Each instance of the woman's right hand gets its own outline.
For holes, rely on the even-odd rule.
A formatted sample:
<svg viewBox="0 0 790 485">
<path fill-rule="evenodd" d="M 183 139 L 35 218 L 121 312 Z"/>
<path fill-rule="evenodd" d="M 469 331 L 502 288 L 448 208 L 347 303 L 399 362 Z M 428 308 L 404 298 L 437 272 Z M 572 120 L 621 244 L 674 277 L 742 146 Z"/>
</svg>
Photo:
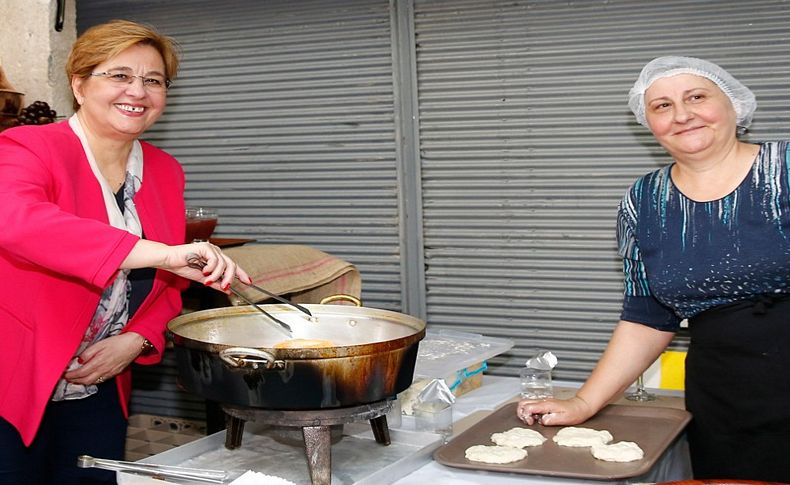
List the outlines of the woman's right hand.
<svg viewBox="0 0 790 485">
<path fill-rule="evenodd" d="M 565 400 L 550 399 L 543 401 L 534 401 L 522 400 L 517 407 L 517 417 L 528 424 L 533 424 L 540 416 L 540 422 L 545 425 L 573 425 L 586 421 L 627 388 L 629 384 L 657 358 L 673 338 L 674 333 L 658 330 L 642 324 L 621 320 L 616 327 L 612 337 L 601 359 L 585 383 L 573 398 Z"/>
<path fill-rule="evenodd" d="M 166 270 L 188 279 L 199 282 L 223 292 L 228 293 L 232 282 L 236 277 L 246 285 L 252 282 L 248 274 L 240 267 L 218 247 L 208 242 L 200 242 L 170 246 L 157 242 L 140 239 L 120 267 L 126 269 L 152 267 Z M 200 261 L 200 265 L 194 265 L 195 260 Z"/>
<path fill-rule="evenodd" d="M 516 413 L 518 418 L 529 426 L 537 422 L 546 426 L 569 425 L 573 425 L 581 423 L 593 416 L 595 412 L 588 403 L 576 395 L 575 397 L 563 400 L 554 399 L 540 400 L 523 400 L 519 402 Z"/>
<path fill-rule="evenodd" d="M 246 284 L 252 283 L 251 277 L 229 257 L 222 252 L 220 248 L 208 242 L 193 243 L 170 247 L 172 251 L 166 259 L 163 268 L 181 276 L 201 283 L 227 293 L 234 279 L 237 278 Z M 199 260 L 199 265 L 194 263 Z"/>
</svg>

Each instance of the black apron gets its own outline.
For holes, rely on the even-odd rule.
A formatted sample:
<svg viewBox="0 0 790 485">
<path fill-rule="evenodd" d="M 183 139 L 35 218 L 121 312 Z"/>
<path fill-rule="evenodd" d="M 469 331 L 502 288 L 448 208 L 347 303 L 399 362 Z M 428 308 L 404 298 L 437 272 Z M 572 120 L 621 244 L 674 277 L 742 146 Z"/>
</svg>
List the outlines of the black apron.
<svg viewBox="0 0 790 485">
<path fill-rule="evenodd" d="M 694 479 L 736 479 L 790 482 L 790 295 L 777 297 L 768 296 L 715 308 L 689 319 L 690 344 L 686 360 L 686 408 L 694 415 L 688 430 L 688 436 Z"/>
</svg>

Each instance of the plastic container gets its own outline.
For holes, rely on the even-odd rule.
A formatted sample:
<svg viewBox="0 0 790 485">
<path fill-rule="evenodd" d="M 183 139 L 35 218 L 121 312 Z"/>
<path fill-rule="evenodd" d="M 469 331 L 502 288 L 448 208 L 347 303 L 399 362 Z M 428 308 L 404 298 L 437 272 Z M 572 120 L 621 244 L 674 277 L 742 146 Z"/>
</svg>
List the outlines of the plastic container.
<svg viewBox="0 0 790 485">
<path fill-rule="evenodd" d="M 510 339 L 489 337 L 478 334 L 440 329 L 436 330 L 428 329 L 425 338 L 420 342 L 414 375 L 414 381 L 429 378 L 444 379 L 448 386 L 456 396 L 482 385 L 482 374 L 487 368 L 487 360 L 510 350 L 515 343 Z"/>
<path fill-rule="evenodd" d="M 452 411 L 453 405 L 449 403 L 430 402 L 432 403 L 418 403 L 414 405 L 415 428 L 418 431 L 429 432 L 438 434 L 442 436 L 445 443 L 453 433 L 453 415 Z"/>
<path fill-rule="evenodd" d="M 386 416 L 388 427 L 393 428 L 400 428 L 402 425 L 402 410 L 401 403 L 399 399 L 395 398 L 392 402 L 392 405 Z"/>
</svg>

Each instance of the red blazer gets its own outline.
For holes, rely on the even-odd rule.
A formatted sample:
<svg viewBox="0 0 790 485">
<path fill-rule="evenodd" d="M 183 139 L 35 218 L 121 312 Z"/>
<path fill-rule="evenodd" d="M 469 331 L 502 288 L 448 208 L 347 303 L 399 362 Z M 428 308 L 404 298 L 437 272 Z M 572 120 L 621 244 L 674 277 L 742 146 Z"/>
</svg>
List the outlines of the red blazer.
<svg viewBox="0 0 790 485">
<path fill-rule="evenodd" d="M 33 440 L 54 387 L 77 348 L 98 304 L 102 292 L 113 280 L 120 265 L 139 238 L 109 225 L 100 186 L 92 172 L 79 140 L 65 121 L 55 124 L 13 128 L 0 133 L 0 415 L 17 427 L 26 446 Z M 185 181 L 182 167 L 173 157 L 143 141 L 143 183 L 135 199 L 145 238 L 173 245 L 183 243 L 185 227 L 183 191 Z M 180 292 L 188 282 L 168 272 L 158 270 L 150 293 L 123 331 L 136 331 L 153 343 L 158 352 L 136 359 L 140 364 L 153 364 L 161 361 L 166 323 L 181 311 Z M 128 369 L 116 378 L 123 412 L 128 416 L 131 376 Z"/>
</svg>

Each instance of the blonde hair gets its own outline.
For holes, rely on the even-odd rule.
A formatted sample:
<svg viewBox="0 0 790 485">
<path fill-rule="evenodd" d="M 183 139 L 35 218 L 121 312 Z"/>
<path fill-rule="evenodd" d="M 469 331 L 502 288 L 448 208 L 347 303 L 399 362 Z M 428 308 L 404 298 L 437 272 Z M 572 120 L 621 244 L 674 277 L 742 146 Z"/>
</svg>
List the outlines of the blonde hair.
<svg viewBox="0 0 790 485">
<path fill-rule="evenodd" d="M 70 83 L 74 76 L 88 78 L 96 66 L 114 57 L 128 48 L 139 44 L 152 46 L 159 52 L 164 62 L 166 79 L 174 80 L 178 70 L 180 49 L 176 41 L 172 38 L 159 33 L 153 27 L 146 25 L 126 20 L 114 20 L 94 26 L 85 31 L 74 43 L 65 66 L 66 75 Z M 77 101 L 73 99 L 74 110 L 78 111 L 80 107 Z"/>
</svg>

